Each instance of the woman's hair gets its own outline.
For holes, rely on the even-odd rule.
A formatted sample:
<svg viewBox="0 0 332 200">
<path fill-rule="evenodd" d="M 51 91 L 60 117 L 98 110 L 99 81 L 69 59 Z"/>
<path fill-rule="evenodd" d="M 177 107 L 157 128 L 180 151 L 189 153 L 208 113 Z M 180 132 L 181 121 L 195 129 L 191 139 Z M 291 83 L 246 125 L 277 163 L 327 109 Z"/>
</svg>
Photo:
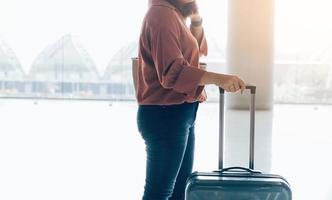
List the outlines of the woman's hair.
<svg viewBox="0 0 332 200">
<path fill-rule="evenodd" d="M 195 0 L 191 2 L 187 3 L 183 4 L 185 5 L 180 5 L 178 2 L 178 0 L 165 0 L 167 1 L 179 10 L 184 17 L 188 17 L 189 15 L 198 11 L 198 8 Z"/>
<path fill-rule="evenodd" d="M 180 7 L 177 0 L 165 0 L 167 1 L 178 9 L 181 9 L 178 7 Z"/>
</svg>

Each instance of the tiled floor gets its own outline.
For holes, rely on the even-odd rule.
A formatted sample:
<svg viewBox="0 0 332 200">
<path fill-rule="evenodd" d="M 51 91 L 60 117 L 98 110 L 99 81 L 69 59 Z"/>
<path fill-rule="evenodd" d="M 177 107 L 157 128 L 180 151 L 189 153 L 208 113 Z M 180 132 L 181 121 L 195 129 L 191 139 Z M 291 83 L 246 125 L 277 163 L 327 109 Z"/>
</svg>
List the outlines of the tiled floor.
<svg viewBox="0 0 332 200">
<path fill-rule="evenodd" d="M 0 200 L 25 199 L 41 200 L 76 199 L 121 199 L 125 200 L 140 199 L 144 182 L 145 159 L 144 144 L 137 131 L 135 121 L 137 105 L 133 102 L 111 103 L 105 102 L 52 101 L 8 100 L 0 100 Z M 258 170 L 281 174 L 289 180 L 293 188 L 294 200 L 332 200 L 331 170 L 332 166 L 332 159 L 330 155 L 332 148 L 331 124 L 332 106 L 294 105 L 275 105 L 274 111 L 258 111 L 256 119 L 256 166 Z M 197 121 L 197 125 L 195 170 L 204 171 L 214 170 L 217 166 L 218 104 L 206 103 L 200 105 Z M 248 113 L 244 111 L 234 111 L 228 111 L 226 122 L 226 165 L 247 165 Z"/>
</svg>

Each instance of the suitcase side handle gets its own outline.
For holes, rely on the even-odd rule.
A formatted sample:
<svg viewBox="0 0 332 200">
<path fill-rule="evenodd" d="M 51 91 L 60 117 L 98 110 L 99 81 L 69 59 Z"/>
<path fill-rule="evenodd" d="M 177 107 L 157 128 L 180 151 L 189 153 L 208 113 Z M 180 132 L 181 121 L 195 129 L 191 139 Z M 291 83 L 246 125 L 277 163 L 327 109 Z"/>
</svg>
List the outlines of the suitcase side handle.
<svg viewBox="0 0 332 200">
<path fill-rule="evenodd" d="M 254 168 L 254 149 L 255 129 L 255 102 L 256 86 L 254 85 L 246 85 L 246 89 L 250 90 L 251 95 L 250 110 L 250 140 L 249 161 L 249 168 L 253 170 Z M 225 91 L 223 88 L 219 87 L 220 96 L 219 103 L 219 121 L 220 119 L 219 128 L 219 169 L 223 169 L 224 153 L 224 114 L 225 110 L 224 106 L 225 102 L 225 94 L 224 96 Z"/>
</svg>

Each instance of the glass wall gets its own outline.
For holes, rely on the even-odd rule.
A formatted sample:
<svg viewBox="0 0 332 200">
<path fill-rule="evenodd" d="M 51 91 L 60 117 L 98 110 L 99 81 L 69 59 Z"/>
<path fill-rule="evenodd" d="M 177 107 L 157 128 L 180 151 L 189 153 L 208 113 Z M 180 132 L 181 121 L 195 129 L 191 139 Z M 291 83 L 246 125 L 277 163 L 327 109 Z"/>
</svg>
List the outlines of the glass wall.
<svg viewBox="0 0 332 200">
<path fill-rule="evenodd" d="M 276 50 L 275 59 L 275 84 L 276 88 L 275 97 L 275 102 L 290 103 L 332 103 L 332 86 L 331 82 L 332 78 L 332 25 L 330 22 L 332 15 L 330 11 L 332 4 L 330 1 L 322 0 L 294 0 L 290 1 L 284 0 L 276 0 L 275 33 Z"/>
<path fill-rule="evenodd" d="M 94 1 L 67 1 L 61 0 L 56 2 L 37 0 L 26 2 L 15 0 L 1 1 L 0 12 L 0 97 L 30 98 L 99 99 L 121 99 L 134 100 L 134 93 L 131 75 L 131 57 L 137 56 L 137 44 L 141 23 L 147 7 L 147 1 L 139 0 L 130 2 L 102 0 Z M 332 17 L 328 9 L 332 4 L 325 0 L 311 1 L 295 1 L 277 0 L 276 5 L 275 28 L 275 103 L 332 103 L 331 87 L 332 73 L 331 67 L 332 43 L 330 36 L 332 32 L 332 27 L 328 20 Z M 204 19 L 204 26 L 209 45 L 209 55 L 201 60 L 208 63 L 208 70 L 221 72 L 225 71 L 225 57 L 227 14 L 227 0 L 198 0 L 200 11 Z M 207 87 L 209 100 L 217 100 L 216 90 L 212 87 Z"/>
<path fill-rule="evenodd" d="M 106 0 L 88 1 L 50 1 L 34 0 L 27 2 L 15 0 L 1 1 L 0 8 L 0 97 L 40 98 L 89 99 L 133 99 L 134 91 L 132 85 L 131 72 L 131 63 L 130 58 L 137 55 L 137 43 L 141 22 L 147 7 L 147 0 L 140 0 L 127 2 L 123 1 Z"/>
<path fill-rule="evenodd" d="M 0 96 L 15 98 L 49 98 L 72 99 L 92 99 L 135 100 L 131 73 L 131 57 L 137 56 L 138 38 L 143 17 L 147 7 L 147 0 L 142 0 L 129 2 L 119 1 L 67 1 L 61 0 L 56 2 L 36 0 L 25 2 L 15 1 L 3 1 L 0 11 L 0 22 L 2 26 L 0 33 Z M 210 70 L 219 70 L 225 64 L 226 0 L 218 1 L 208 0 L 203 2 L 199 1 L 201 14 L 204 18 L 204 25 L 209 44 L 209 56 L 204 60 L 211 63 Z"/>
</svg>

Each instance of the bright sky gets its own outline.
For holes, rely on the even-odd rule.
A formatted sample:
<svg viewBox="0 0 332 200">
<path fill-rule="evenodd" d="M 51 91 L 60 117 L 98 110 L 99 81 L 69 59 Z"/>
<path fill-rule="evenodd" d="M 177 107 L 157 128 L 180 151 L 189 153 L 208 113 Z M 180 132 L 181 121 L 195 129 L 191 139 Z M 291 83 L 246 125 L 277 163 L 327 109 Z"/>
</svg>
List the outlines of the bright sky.
<svg viewBox="0 0 332 200">
<path fill-rule="evenodd" d="M 15 0 L 0 0 L 0 35 L 13 49 L 21 62 L 23 69 L 27 72 L 36 57 L 46 46 L 55 42 L 63 35 L 70 33 L 78 37 L 94 60 L 98 68 L 102 72 L 118 49 L 130 42 L 136 41 L 140 30 L 141 22 L 147 7 L 147 0 L 133 0 L 129 1 L 121 0 L 88 0 L 84 1 L 76 0 L 31 0 L 27 1 Z M 276 0 L 276 48 L 277 54 L 283 53 L 306 52 L 320 51 L 332 45 L 332 24 L 330 20 L 332 16 L 332 2 L 328 0 Z M 224 47 L 226 35 L 226 0 L 197 0 L 199 4 L 201 13 L 204 18 L 204 24 L 207 36 L 219 40 Z"/>
</svg>

